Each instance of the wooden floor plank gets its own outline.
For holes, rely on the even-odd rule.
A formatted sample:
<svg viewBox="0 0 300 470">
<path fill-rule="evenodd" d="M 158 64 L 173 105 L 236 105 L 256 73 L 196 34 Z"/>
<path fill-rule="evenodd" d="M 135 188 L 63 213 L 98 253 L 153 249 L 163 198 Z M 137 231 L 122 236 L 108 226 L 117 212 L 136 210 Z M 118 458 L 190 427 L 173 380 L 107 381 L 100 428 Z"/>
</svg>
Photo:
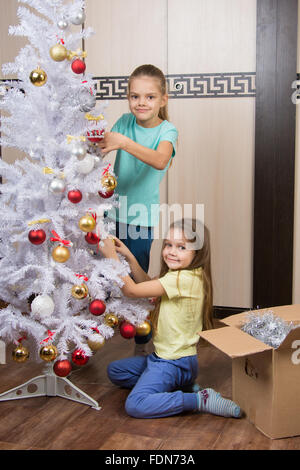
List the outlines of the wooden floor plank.
<svg viewBox="0 0 300 470">
<path fill-rule="evenodd" d="M 154 439 L 156 438 L 142 436 L 138 434 L 129 434 L 125 433 L 115 432 L 99 447 L 99 450 L 158 450 L 162 442 L 162 439 Z"/>
<path fill-rule="evenodd" d="M 0 450 L 40 450 L 42 449 L 34 448 L 30 448 L 19 445 L 18 444 L 5 441 L 0 441 Z"/>
<path fill-rule="evenodd" d="M 267 449 L 286 450 L 300 450 L 300 437 L 276 440 L 269 439 L 259 431 L 246 419 L 224 418 L 207 414 L 187 412 L 180 415 L 151 420 L 135 419 L 126 414 L 124 406 L 129 391 L 112 385 L 106 374 L 107 365 L 113 360 L 133 355 L 134 341 L 124 339 L 117 334 L 96 354 L 90 359 L 87 365 L 81 368 L 75 368 L 69 378 L 76 385 L 99 403 L 101 410 L 97 411 L 86 405 L 58 397 L 40 397 L 0 402 L 0 450 L 30 449 L 85 450 L 97 449 L 104 450 L 193 450 L 207 449 L 226 450 L 234 449 L 241 450 L 263 450 Z M 231 398 L 231 360 L 215 348 L 207 345 L 198 349 L 199 374 L 198 381 L 203 387 L 212 387 L 221 393 L 224 397 Z M 24 365 L 14 363 L 8 355 L 7 365 L 0 365 L 0 393 L 12 387 L 17 386 L 33 377 L 42 373 L 44 364 L 27 361 Z"/>
</svg>

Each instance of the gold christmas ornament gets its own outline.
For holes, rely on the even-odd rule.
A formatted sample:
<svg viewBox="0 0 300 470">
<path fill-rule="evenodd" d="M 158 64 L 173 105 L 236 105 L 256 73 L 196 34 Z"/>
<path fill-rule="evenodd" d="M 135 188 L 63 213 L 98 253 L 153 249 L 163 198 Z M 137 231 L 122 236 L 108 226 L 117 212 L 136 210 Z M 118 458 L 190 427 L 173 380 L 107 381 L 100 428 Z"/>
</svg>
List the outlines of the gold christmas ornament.
<svg viewBox="0 0 300 470">
<path fill-rule="evenodd" d="M 49 344 L 42 347 L 39 353 L 41 359 L 42 359 L 47 362 L 49 362 L 55 360 L 58 354 L 57 348 L 53 344 Z"/>
<path fill-rule="evenodd" d="M 50 48 L 50 54 L 51 58 L 55 61 L 60 62 L 66 59 L 68 55 L 68 52 L 66 48 L 61 44 L 56 44 Z"/>
<path fill-rule="evenodd" d="M 117 184 L 116 178 L 112 175 L 108 173 L 107 173 L 102 177 L 101 182 L 102 186 L 109 192 L 114 190 L 116 188 Z"/>
<path fill-rule="evenodd" d="M 52 254 L 53 259 L 57 262 L 62 263 L 66 262 L 69 258 L 70 257 L 70 253 L 67 247 L 59 245 L 53 249 Z"/>
<path fill-rule="evenodd" d="M 26 362 L 29 357 L 29 353 L 28 349 L 20 344 L 12 351 L 12 357 L 15 362 L 22 363 Z"/>
<path fill-rule="evenodd" d="M 105 323 L 109 326 L 113 328 L 115 328 L 117 327 L 119 322 L 118 317 L 111 313 L 109 313 L 105 315 Z"/>
<path fill-rule="evenodd" d="M 95 333 L 93 336 L 88 339 L 87 343 L 91 350 L 93 351 L 97 351 L 103 347 L 105 343 L 105 339 L 102 335 L 98 334 Z"/>
<path fill-rule="evenodd" d="M 139 336 L 147 336 L 151 331 L 151 326 L 149 321 L 146 320 L 140 324 L 136 327 L 136 334 Z"/>
<path fill-rule="evenodd" d="M 88 287 L 84 283 L 80 285 L 74 285 L 72 288 L 72 296 L 77 299 L 83 299 L 87 297 L 88 293 Z"/>
<path fill-rule="evenodd" d="M 95 229 L 96 225 L 96 221 L 95 220 L 91 215 L 87 214 L 81 218 L 79 222 L 79 227 L 82 231 L 87 232 L 91 232 Z"/>
<path fill-rule="evenodd" d="M 30 73 L 30 77 L 29 77 L 32 84 L 39 87 L 45 84 L 47 80 L 47 76 L 46 72 L 39 68 L 38 66 L 38 68 L 34 70 Z"/>
</svg>

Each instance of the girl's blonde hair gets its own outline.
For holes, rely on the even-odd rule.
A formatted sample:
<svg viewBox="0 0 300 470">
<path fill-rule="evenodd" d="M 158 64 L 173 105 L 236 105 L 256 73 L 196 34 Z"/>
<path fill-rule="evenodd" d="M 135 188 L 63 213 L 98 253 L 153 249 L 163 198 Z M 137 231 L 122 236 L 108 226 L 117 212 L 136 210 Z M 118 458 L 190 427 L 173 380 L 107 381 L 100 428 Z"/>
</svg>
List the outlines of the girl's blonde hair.
<svg viewBox="0 0 300 470">
<path fill-rule="evenodd" d="M 133 71 L 129 78 L 128 83 L 128 88 L 127 95 L 129 96 L 132 79 L 142 76 L 146 76 L 150 77 L 155 78 L 159 81 L 161 94 L 163 95 L 167 94 L 167 82 L 165 76 L 161 70 L 155 66 L 150 64 L 146 64 L 138 67 Z M 163 120 L 169 120 L 168 109 L 167 103 L 164 107 L 161 107 L 159 112 L 158 117 Z"/>
<path fill-rule="evenodd" d="M 203 303 L 203 312 L 199 312 L 200 315 L 203 314 L 203 330 L 211 329 L 213 326 L 213 293 L 211 269 L 210 240 L 210 236 L 209 231 L 206 226 L 196 219 L 182 219 L 182 220 L 174 222 L 170 225 L 170 229 L 175 228 L 180 228 L 183 232 L 186 240 L 192 244 L 188 248 L 195 246 L 195 255 L 190 265 L 186 269 L 191 270 L 202 267 L 202 271 L 201 275 L 203 279 L 204 300 Z M 153 332 L 155 334 L 157 327 L 160 305 L 161 298 L 159 298 L 156 303 L 155 309 L 151 312 L 150 316 Z M 163 258 L 162 254 L 165 244 L 165 240 L 164 240 L 161 253 L 161 268 L 159 276 L 160 277 L 164 276 L 169 270 L 169 269 Z M 180 271 L 178 271 L 178 283 L 179 279 Z"/>
</svg>

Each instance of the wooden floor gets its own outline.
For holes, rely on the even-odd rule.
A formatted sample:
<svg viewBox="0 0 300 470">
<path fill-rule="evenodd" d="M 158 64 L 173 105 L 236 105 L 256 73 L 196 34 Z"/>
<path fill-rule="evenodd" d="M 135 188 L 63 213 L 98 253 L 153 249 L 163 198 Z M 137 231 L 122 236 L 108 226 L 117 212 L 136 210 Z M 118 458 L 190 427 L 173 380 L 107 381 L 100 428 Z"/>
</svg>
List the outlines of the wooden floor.
<svg viewBox="0 0 300 470">
<path fill-rule="evenodd" d="M 124 403 L 129 391 L 111 385 L 106 375 L 106 366 L 111 360 L 132 355 L 134 347 L 133 340 L 126 340 L 116 334 L 104 347 L 92 357 L 87 365 L 74 371 L 69 377 L 73 383 L 100 403 L 101 410 L 97 411 L 88 406 L 58 397 L 40 397 L 0 402 L 0 450 L 15 450 L 33 449 L 46 450 L 159 450 L 200 450 L 204 449 L 219 450 L 255 450 L 272 449 L 289 450 L 300 449 L 300 437 L 276 440 L 270 440 L 261 433 L 246 419 L 229 419 L 206 414 L 184 413 L 177 416 L 159 419 L 145 420 L 134 419 L 125 414 Z M 212 387 L 226 397 L 231 398 L 231 360 L 210 345 L 200 349 L 198 383 L 208 387 Z M 41 373 L 42 366 L 32 361 L 23 364 L 17 364 L 7 357 L 7 365 L 0 365 L 0 393 L 17 386 Z"/>
</svg>

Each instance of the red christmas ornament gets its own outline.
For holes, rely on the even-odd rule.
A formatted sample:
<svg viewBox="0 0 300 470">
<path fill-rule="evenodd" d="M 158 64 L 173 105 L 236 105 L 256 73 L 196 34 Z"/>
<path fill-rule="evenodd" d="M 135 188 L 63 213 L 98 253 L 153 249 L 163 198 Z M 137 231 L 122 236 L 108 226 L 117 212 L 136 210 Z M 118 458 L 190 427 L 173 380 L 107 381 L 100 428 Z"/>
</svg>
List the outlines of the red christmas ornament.
<svg viewBox="0 0 300 470">
<path fill-rule="evenodd" d="M 44 242 L 46 238 L 46 234 L 44 230 L 40 229 L 38 230 L 31 230 L 28 235 L 28 238 L 31 243 L 35 245 L 39 245 L 43 243 Z"/>
<path fill-rule="evenodd" d="M 96 299 L 90 303 L 89 308 L 90 313 L 96 316 L 98 316 L 104 313 L 106 309 L 106 305 L 105 304 L 102 300 Z"/>
<path fill-rule="evenodd" d="M 75 204 L 80 202 L 82 199 L 82 194 L 80 190 L 70 190 L 68 193 L 68 198 L 70 201 L 71 202 Z"/>
<path fill-rule="evenodd" d="M 114 194 L 114 190 L 110 191 L 109 191 L 105 193 L 100 191 L 98 191 L 98 194 L 103 198 L 109 198 Z"/>
<path fill-rule="evenodd" d="M 78 58 L 74 60 L 71 65 L 72 71 L 77 74 L 80 74 L 84 72 L 86 68 L 85 62 Z"/>
<path fill-rule="evenodd" d="M 86 242 L 90 244 L 95 245 L 100 241 L 100 238 L 95 234 L 97 233 L 92 232 L 88 232 L 85 237 Z"/>
<path fill-rule="evenodd" d="M 55 362 L 53 369 L 56 375 L 60 377 L 66 377 L 71 372 L 72 368 L 72 366 L 69 360 L 59 360 Z"/>
<path fill-rule="evenodd" d="M 102 140 L 103 140 L 104 136 L 104 129 L 100 130 L 96 129 L 88 131 L 87 132 L 87 137 L 89 141 L 94 142 L 98 142 Z"/>
<path fill-rule="evenodd" d="M 77 349 L 73 351 L 72 356 L 72 360 L 74 363 L 75 364 L 79 366 L 85 365 L 88 361 L 89 360 L 89 356 L 86 355 L 83 350 L 79 349 Z"/>
<path fill-rule="evenodd" d="M 129 339 L 133 338 L 136 334 L 136 330 L 135 326 L 130 323 L 126 321 L 125 321 L 121 323 L 120 328 L 120 332 L 121 336 L 127 339 Z"/>
</svg>

